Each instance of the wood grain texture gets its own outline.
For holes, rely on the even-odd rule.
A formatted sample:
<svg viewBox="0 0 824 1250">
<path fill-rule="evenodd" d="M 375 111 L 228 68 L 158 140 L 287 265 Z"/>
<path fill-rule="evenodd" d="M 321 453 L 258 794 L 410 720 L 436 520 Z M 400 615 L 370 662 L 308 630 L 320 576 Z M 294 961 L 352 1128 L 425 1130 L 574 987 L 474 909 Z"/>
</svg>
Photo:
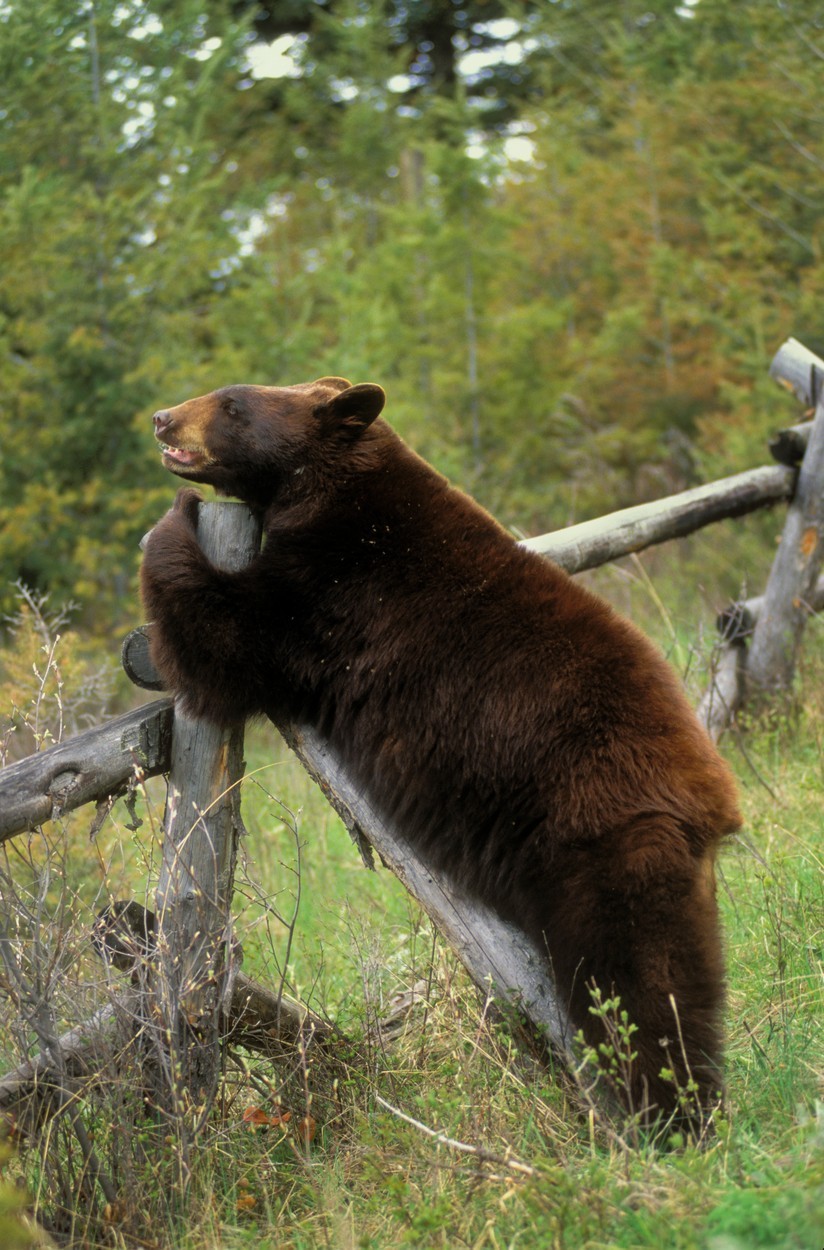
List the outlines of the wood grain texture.
<svg viewBox="0 0 824 1250">
<path fill-rule="evenodd" d="M 771 569 L 747 660 L 747 691 L 755 696 L 789 691 L 792 685 L 798 651 L 824 557 L 824 401 L 820 399 L 803 460 L 800 466 L 795 494 L 788 509 L 780 544 Z"/>
<path fill-rule="evenodd" d="M 754 469 L 659 500 L 625 509 L 561 530 L 524 540 L 521 546 L 546 556 L 571 574 L 592 568 L 663 542 L 682 537 L 718 520 L 736 517 L 792 497 L 796 476 L 795 469 L 777 465 Z"/>
<path fill-rule="evenodd" d="M 443 875 L 432 870 L 405 840 L 400 831 L 391 828 L 350 781 L 328 744 L 311 728 L 280 725 L 282 736 L 333 806 L 360 847 L 364 838 L 412 895 L 417 900 L 458 955 L 475 983 L 503 1009 L 523 1016 L 528 1032 L 541 1038 L 554 1053 L 566 1057 L 570 1055 L 573 1031 L 549 976 L 546 961 L 526 935 L 479 902 L 457 892 Z"/>
<path fill-rule="evenodd" d="M 824 384 L 824 361 L 793 337 L 787 339 L 775 354 L 770 367 L 770 376 L 793 393 L 799 401 L 811 408 L 816 407 L 821 397 Z"/>
<path fill-rule="evenodd" d="M 125 792 L 137 776 L 150 778 L 168 770 L 171 756 L 172 699 L 164 698 L 141 707 L 0 770 L 0 841 L 34 828 L 82 805 Z"/>
</svg>

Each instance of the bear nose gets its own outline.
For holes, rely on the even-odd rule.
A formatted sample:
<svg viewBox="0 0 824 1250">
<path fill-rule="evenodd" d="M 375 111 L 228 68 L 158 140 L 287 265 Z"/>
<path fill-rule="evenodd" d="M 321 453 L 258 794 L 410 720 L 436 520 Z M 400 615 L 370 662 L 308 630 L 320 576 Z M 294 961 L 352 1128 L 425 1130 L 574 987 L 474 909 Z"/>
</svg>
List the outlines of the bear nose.
<svg viewBox="0 0 824 1250">
<path fill-rule="evenodd" d="M 172 423 L 172 419 L 168 410 L 160 410 L 153 415 L 153 422 L 156 436 L 159 436 L 168 431 Z"/>
</svg>

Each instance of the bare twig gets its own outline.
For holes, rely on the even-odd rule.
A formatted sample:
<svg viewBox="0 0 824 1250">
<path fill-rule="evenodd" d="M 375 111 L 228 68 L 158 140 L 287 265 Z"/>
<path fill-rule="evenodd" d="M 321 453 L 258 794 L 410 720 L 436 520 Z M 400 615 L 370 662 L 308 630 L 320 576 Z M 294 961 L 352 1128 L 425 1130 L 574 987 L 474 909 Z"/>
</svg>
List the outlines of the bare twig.
<svg viewBox="0 0 824 1250">
<path fill-rule="evenodd" d="M 393 1115 L 412 1126 L 441 1145 L 475 1157 L 481 1161 L 503 1167 L 525 1176 L 535 1176 L 540 1174 L 538 1169 L 507 1154 L 503 1155 L 490 1151 L 485 1148 L 458 1141 L 424 1124 L 396 1108 L 380 1096 L 376 1094 L 376 1101 Z"/>
</svg>

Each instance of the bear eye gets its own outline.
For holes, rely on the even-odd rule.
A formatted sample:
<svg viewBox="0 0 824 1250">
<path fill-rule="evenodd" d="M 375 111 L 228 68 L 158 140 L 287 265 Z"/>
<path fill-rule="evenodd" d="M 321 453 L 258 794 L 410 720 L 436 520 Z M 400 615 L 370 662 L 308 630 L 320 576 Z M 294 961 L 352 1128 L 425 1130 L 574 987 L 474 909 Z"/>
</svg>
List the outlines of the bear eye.
<svg viewBox="0 0 824 1250">
<path fill-rule="evenodd" d="M 225 399 L 222 405 L 223 409 L 228 416 L 233 418 L 240 415 L 240 410 L 238 404 L 232 399 Z"/>
</svg>

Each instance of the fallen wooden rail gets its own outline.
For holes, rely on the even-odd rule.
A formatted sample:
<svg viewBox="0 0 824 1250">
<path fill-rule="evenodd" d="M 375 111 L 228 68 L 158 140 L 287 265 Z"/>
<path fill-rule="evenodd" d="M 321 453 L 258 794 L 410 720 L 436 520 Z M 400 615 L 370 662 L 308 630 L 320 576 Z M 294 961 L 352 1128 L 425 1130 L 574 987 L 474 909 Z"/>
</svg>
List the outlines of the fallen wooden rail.
<svg viewBox="0 0 824 1250">
<path fill-rule="evenodd" d="M 0 1113 L 7 1113 L 26 1098 L 38 1099 L 49 1090 L 51 1081 L 56 1077 L 69 1086 L 90 1088 L 100 1081 L 100 1068 L 117 1058 L 117 1051 L 123 1040 L 122 1018 L 139 1019 L 141 1011 L 141 991 L 134 985 L 114 992 L 112 998 L 86 1021 L 63 1034 L 53 1049 L 40 1052 L 0 1078 Z M 228 1041 L 276 1057 L 297 1045 L 307 1048 L 341 1043 L 342 1037 L 330 1025 L 307 1008 L 284 995 L 277 995 L 240 971 L 234 981 L 230 1004 L 224 1020 L 224 1035 Z"/>
<path fill-rule="evenodd" d="M 557 1055 L 569 1055 L 574 1034 L 567 1016 L 556 995 L 544 957 L 520 929 L 508 923 L 479 902 L 457 892 L 446 877 L 432 870 L 394 829 L 386 823 L 351 782 L 330 747 L 313 729 L 279 726 L 281 734 L 332 805 L 359 846 L 363 838 L 426 911 L 457 954 L 476 984 L 500 1005 L 522 1017 L 535 1035 Z"/>
</svg>

